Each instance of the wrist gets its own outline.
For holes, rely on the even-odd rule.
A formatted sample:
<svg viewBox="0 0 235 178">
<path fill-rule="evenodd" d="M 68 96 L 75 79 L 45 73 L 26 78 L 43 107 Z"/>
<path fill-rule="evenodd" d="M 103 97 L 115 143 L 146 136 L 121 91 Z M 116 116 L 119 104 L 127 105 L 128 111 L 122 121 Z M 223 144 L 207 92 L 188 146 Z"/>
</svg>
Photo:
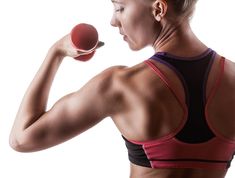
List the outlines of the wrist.
<svg viewBox="0 0 235 178">
<path fill-rule="evenodd" d="M 63 50 L 62 47 L 61 47 L 57 44 L 55 44 L 49 49 L 48 54 L 52 56 L 53 56 L 53 58 L 61 59 L 62 60 L 65 56 L 66 58 L 66 54 Z"/>
</svg>

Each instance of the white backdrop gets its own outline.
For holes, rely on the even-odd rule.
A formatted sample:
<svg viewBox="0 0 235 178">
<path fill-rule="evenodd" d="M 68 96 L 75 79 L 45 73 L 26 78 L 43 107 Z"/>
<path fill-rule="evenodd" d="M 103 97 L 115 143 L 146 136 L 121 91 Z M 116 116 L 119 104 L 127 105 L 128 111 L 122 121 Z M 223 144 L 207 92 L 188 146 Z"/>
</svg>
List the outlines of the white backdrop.
<svg viewBox="0 0 235 178">
<path fill-rule="evenodd" d="M 110 0 L 62 0 L 58 1 L 8 0 L 6 1 L 0 0 L 0 7 L 0 92 L 0 177 L 39 178 L 43 177 L 70 178 L 80 177 L 85 178 L 97 177 L 108 178 L 124 178 L 129 176 L 129 165 L 126 148 L 120 134 L 109 117 L 95 127 L 75 138 L 65 143 L 47 150 L 35 153 L 18 153 L 12 150 L 8 144 L 8 137 L 15 116 L 24 93 L 32 78 L 42 62 L 50 46 L 57 40 L 70 31 L 72 27 L 78 23 L 84 22 L 92 24 L 98 29 L 100 35 L 100 39 L 106 43 L 104 47 L 98 51 L 93 59 L 86 63 L 79 62 L 68 58 L 65 60 L 59 70 L 52 88 L 49 100 L 49 108 L 57 100 L 64 95 L 70 92 L 77 90 L 82 86 L 92 77 L 107 67 L 115 65 L 126 65 L 130 66 L 140 62 L 153 54 L 153 50 L 148 47 L 138 52 L 134 52 L 129 49 L 127 44 L 123 41 L 117 30 L 110 26 L 109 22 L 112 14 L 113 8 Z M 231 0 L 199 0 L 196 12 L 192 21 L 192 26 L 195 32 L 203 42 L 222 55 L 234 61 L 235 60 L 234 43 L 235 39 L 234 12 L 235 2 Z M 226 178 L 234 178 L 235 174 L 235 163 L 233 163 Z"/>
</svg>

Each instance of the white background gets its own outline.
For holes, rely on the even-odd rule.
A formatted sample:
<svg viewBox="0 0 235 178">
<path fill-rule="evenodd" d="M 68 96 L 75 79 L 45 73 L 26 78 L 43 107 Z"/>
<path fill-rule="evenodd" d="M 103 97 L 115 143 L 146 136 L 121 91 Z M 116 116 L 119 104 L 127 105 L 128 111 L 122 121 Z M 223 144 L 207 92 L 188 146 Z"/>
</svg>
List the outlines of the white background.
<svg viewBox="0 0 235 178">
<path fill-rule="evenodd" d="M 35 153 L 18 153 L 12 150 L 8 144 L 8 136 L 21 100 L 26 89 L 45 56 L 50 46 L 57 40 L 66 34 L 70 32 L 71 28 L 78 23 L 84 22 L 92 24 L 98 29 L 100 35 L 100 39 L 106 43 L 105 47 L 99 50 L 91 61 L 85 63 L 66 58 L 58 72 L 52 88 L 49 100 L 49 106 L 65 94 L 77 90 L 82 86 L 92 77 L 107 67 L 115 65 L 126 65 L 131 66 L 144 60 L 151 56 L 154 51 L 150 48 L 146 48 L 138 52 L 134 52 L 129 49 L 127 44 L 123 41 L 117 30 L 110 26 L 109 22 L 112 14 L 113 8 L 110 0 L 65 0 L 55 1 L 49 0 L 45 1 L 25 0 L 9 0 L 5 1 L 1 0 L 0 5 L 0 101 L 0 177 L 39 178 L 43 177 L 70 178 L 80 177 L 85 178 L 97 177 L 108 178 L 124 178 L 129 176 L 129 164 L 126 149 L 120 134 L 109 117 L 95 127 L 75 138 L 65 143 L 47 150 Z M 234 14 L 235 2 L 231 0 L 199 0 L 196 12 L 192 21 L 192 27 L 199 38 L 211 48 L 231 60 L 235 60 L 234 44 L 235 38 Z M 233 163 L 226 178 L 234 178 L 235 174 L 235 163 Z"/>
</svg>

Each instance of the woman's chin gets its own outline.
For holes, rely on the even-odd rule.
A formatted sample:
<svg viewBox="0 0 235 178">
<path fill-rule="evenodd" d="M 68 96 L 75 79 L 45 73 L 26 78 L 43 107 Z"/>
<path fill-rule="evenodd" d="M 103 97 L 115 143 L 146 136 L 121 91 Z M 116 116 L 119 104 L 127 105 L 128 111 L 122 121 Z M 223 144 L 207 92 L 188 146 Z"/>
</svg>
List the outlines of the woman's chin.
<svg viewBox="0 0 235 178">
<path fill-rule="evenodd" d="M 125 42 L 129 45 L 129 48 L 133 51 L 138 51 L 144 48 L 144 46 L 142 45 L 140 45 L 132 41 L 126 36 L 123 37 Z"/>
<path fill-rule="evenodd" d="M 130 42 L 127 42 L 129 46 L 129 48 L 133 51 L 138 51 L 142 49 L 143 48 L 138 45 Z"/>
<path fill-rule="evenodd" d="M 138 51 L 144 48 L 145 47 L 133 44 L 128 43 L 129 47 L 132 51 Z"/>
</svg>

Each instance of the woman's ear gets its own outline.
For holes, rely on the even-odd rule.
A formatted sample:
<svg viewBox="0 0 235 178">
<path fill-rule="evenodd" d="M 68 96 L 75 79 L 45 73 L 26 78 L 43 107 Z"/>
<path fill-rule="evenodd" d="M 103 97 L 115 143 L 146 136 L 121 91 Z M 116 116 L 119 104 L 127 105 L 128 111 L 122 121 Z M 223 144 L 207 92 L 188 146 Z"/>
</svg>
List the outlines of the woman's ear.
<svg viewBox="0 0 235 178">
<path fill-rule="evenodd" d="M 159 23 L 162 19 L 166 14 L 168 6 L 167 2 L 164 0 L 155 0 L 153 4 L 152 5 L 152 12 L 155 19 L 156 19 Z"/>
</svg>

